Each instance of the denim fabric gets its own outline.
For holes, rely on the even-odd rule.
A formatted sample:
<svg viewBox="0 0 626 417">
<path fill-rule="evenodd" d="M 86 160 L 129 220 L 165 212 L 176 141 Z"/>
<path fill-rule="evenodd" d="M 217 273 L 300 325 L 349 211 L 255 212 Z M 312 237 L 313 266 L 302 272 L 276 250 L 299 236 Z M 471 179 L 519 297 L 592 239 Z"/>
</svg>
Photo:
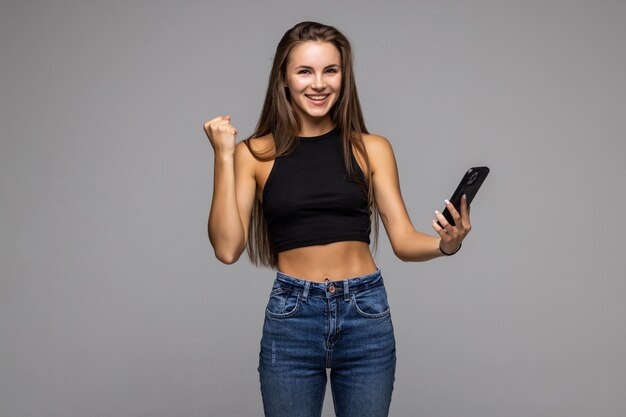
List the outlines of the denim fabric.
<svg viewBox="0 0 626 417">
<path fill-rule="evenodd" d="M 322 411 L 328 368 L 336 417 L 384 417 L 388 415 L 395 376 L 396 352 L 392 322 L 381 270 L 372 273 L 340 281 L 317 283 L 296 278 L 277 271 L 265 313 L 258 367 L 265 417 L 319 417 Z"/>
</svg>

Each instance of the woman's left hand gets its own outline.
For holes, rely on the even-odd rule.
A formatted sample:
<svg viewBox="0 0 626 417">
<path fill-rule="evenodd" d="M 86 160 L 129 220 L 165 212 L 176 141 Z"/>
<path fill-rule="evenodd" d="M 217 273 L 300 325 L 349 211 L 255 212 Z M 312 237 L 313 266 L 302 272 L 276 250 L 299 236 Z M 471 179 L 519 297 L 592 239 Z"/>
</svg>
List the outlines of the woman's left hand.
<svg viewBox="0 0 626 417">
<path fill-rule="evenodd" d="M 466 196 L 464 194 L 461 200 L 461 213 L 458 212 L 452 203 L 447 200 L 445 201 L 446 207 L 454 220 L 455 225 L 453 227 L 439 211 L 435 211 L 436 218 L 432 224 L 434 230 L 438 233 L 441 238 L 440 243 L 440 250 L 447 254 L 453 254 L 459 249 L 463 240 L 471 230 L 471 226 Z"/>
</svg>

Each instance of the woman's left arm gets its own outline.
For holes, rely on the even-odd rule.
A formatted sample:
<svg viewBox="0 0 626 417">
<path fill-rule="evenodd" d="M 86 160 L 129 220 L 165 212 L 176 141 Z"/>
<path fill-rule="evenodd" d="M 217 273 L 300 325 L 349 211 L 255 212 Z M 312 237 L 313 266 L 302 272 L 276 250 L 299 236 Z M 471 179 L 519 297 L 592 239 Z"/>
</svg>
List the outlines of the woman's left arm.
<svg viewBox="0 0 626 417">
<path fill-rule="evenodd" d="M 455 222 L 455 226 L 450 225 L 442 214 L 436 210 L 432 226 L 439 236 L 434 236 L 416 231 L 409 217 L 401 194 L 397 166 L 392 147 L 388 140 L 378 135 L 363 135 L 364 142 L 369 156 L 374 190 L 374 195 L 379 212 L 395 255 L 400 259 L 406 262 L 424 261 L 448 254 L 453 254 L 459 249 L 462 241 L 471 229 L 468 206 L 463 198 L 460 214 L 451 203 L 446 202 L 446 206 L 450 212 Z M 437 221 L 443 226 L 438 226 Z"/>
</svg>

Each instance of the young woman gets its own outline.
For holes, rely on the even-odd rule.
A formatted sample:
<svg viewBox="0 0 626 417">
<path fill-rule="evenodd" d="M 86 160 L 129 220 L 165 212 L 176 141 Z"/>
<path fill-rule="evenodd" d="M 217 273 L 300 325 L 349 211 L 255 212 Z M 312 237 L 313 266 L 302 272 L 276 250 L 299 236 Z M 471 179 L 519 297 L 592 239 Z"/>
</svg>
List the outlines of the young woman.
<svg viewBox="0 0 626 417">
<path fill-rule="evenodd" d="M 286 32 L 276 50 L 263 109 L 255 133 L 236 145 L 237 130 L 231 123 L 230 116 L 219 116 L 205 123 L 204 128 L 215 153 L 213 198 L 208 222 L 209 237 L 217 258 L 226 265 L 236 262 L 246 248 L 253 263 L 276 269 L 276 276 L 266 309 L 258 368 L 265 414 L 269 417 L 299 417 L 320 416 L 329 368 L 335 412 L 338 417 L 387 417 L 393 388 L 396 358 L 394 334 L 381 269 L 376 265 L 369 247 L 372 218 L 374 225 L 374 249 L 378 238 L 378 221 L 381 217 L 396 256 L 404 261 L 423 261 L 457 252 L 470 229 L 469 211 L 464 199 L 460 213 L 446 201 L 457 226 L 451 226 L 438 211 L 432 224 L 436 237 L 414 230 L 401 196 L 395 158 L 390 144 L 385 138 L 368 133 L 363 120 L 352 69 L 351 47 L 346 37 L 333 27 L 313 22 L 301 22 Z"/>
</svg>

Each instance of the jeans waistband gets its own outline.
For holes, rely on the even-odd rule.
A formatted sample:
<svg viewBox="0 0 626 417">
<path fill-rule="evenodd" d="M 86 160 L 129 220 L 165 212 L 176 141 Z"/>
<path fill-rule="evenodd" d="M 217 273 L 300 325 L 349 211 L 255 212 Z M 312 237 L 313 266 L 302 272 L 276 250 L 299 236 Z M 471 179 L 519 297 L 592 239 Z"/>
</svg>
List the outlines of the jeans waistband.
<svg viewBox="0 0 626 417">
<path fill-rule="evenodd" d="M 350 293 L 357 293 L 376 286 L 383 285 L 382 269 L 378 268 L 372 273 L 336 281 L 320 282 L 310 281 L 291 276 L 280 271 L 276 272 L 276 282 L 279 282 L 282 286 L 290 287 L 294 290 L 299 290 L 303 292 L 303 300 L 306 300 L 308 296 L 320 296 L 325 298 L 329 298 L 339 296 L 348 297 Z"/>
</svg>

